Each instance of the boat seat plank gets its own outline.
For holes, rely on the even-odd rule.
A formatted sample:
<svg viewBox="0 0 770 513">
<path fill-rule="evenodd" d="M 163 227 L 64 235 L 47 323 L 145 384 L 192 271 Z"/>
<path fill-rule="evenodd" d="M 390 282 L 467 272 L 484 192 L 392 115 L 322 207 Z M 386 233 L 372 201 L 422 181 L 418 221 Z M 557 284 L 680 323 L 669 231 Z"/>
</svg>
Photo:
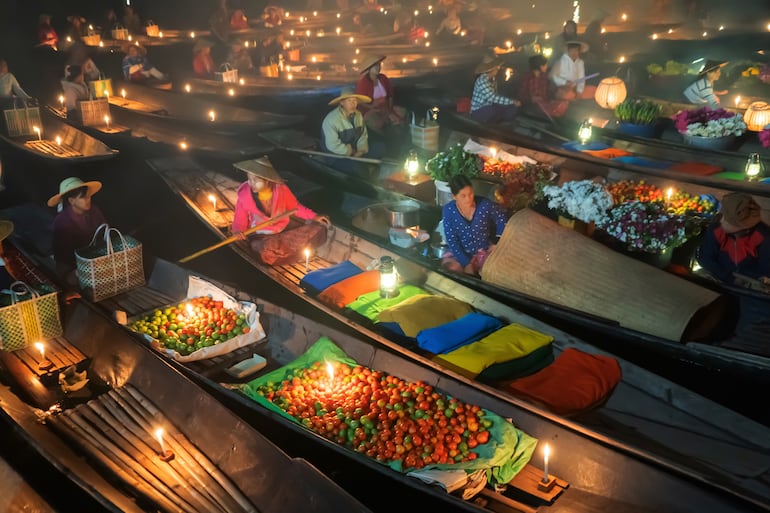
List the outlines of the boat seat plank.
<svg viewBox="0 0 770 513">
<path fill-rule="evenodd" d="M 22 349 L 8 353 L 25 365 L 31 373 L 37 376 L 41 376 L 62 370 L 72 365 L 76 365 L 85 360 L 86 358 L 81 352 L 62 337 L 57 337 L 46 341 L 45 358 L 53 363 L 53 367 L 47 370 L 40 370 L 39 365 L 42 360 L 40 353 L 35 347 L 31 345 Z"/>
<path fill-rule="evenodd" d="M 141 102 L 134 100 L 119 98 L 112 96 L 109 100 L 110 104 L 130 110 L 161 115 L 168 115 L 165 109 L 160 106 Z"/>
<path fill-rule="evenodd" d="M 26 141 L 24 144 L 35 151 L 49 155 L 66 158 L 69 157 L 80 157 L 84 155 L 74 148 L 64 143 L 58 145 L 55 141 L 45 140 L 33 140 L 31 141 Z"/>
<path fill-rule="evenodd" d="M 130 317 L 138 315 L 154 309 L 163 306 L 173 303 L 174 299 L 158 291 L 145 286 L 137 288 L 99 302 L 110 311 L 124 311 Z"/>
</svg>

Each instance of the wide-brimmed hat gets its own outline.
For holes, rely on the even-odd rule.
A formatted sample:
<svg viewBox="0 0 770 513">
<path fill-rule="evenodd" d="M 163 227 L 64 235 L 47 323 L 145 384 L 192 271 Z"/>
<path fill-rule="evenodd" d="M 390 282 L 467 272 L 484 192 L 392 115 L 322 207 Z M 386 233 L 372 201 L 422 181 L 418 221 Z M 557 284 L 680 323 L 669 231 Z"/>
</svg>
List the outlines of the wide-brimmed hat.
<svg viewBox="0 0 770 513">
<path fill-rule="evenodd" d="M 203 49 L 208 48 L 214 47 L 214 43 L 204 38 L 203 38 L 196 40 L 196 41 L 193 47 L 193 53 L 196 53 Z"/>
<path fill-rule="evenodd" d="M 236 163 L 235 162 L 234 167 L 249 174 L 257 176 L 271 182 L 282 184 L 285 183 L 284 179 L 280 176 L 271 163 L 267 156 L 256 159 L 253 159 Z"/>
<path fill-rule="evenodd" d="M 385 60 L 386 56 L 369 55 L 362 58 L 360 72 L 362 74 L 368 71 L 372 67 L 377 64 Z"/>
<path fill-rule="evenodd" d="M 83 182 L 80 178 L 74 177 L 70 177 L 63 180 L 60 184 L 59 189 L 59 193 L 53 196 L 48 200 L 47 205 L 50 207 L 54 207 L 59 204 L 64 195 L 69 192 L 82 187 L 87 187 L 89 197 L 99 191 L 102 187 L 102 183 L 98 181 L 93 181 Z"/>
<path fill-rule="evenodd" d="M 485 55 L 481 63 L 477 65 L 473 73 L 477 75 L 488 72 L 494 69 L 501 67 L 503 63 L 502 59 L 498 57 L 494 57 L 487 55 Z"/>
<path fill-rule="evenodd" d="M 0 220 L 0 241 L 4 240 L 9 236 L 10 236 L 14 229 L 14 225 L 11 221 L 5 220 Z"/>
<path fill-rule="evenodd" d="M 719 61 L 708 59 L 699 73 L 699 75 L 704 75 L 711 71 L 721 68 L 727 65 L 729 61 Z"/>
<path fill-rule="evenodd" d="M 339 96 L 329 101 L 328 105 L 332 106 L 338 104 L 344 100 L 348 98 L 356 98 L 359 102 L 364 103 L 371 103 L 372 99 L 366 95 L 356 94 L 353 88 L 346 87 L 348 88 L 343 88 Z"/>
<path fill-rule="evenodd" d="M 579 45 L 580 47 L 580 53 L 584 53 L 588 51 L 590 47 L 588 43 L 584 41 L 580 40 L 569 40 L 564 43 L 565 48 L 567 48 L 572 45 Z"/>
<path fill-rule="evenodd" d="M 743 193 L 737 192 L 726 194 L 722 199 L 722 204 L 721 208 L 722 216 L 722 227 L 728 233 L 734 232 L 750 228 L 758 224 L 761 220 L 761 210 L 759 205 L 751 195 Z"/>
</svg>

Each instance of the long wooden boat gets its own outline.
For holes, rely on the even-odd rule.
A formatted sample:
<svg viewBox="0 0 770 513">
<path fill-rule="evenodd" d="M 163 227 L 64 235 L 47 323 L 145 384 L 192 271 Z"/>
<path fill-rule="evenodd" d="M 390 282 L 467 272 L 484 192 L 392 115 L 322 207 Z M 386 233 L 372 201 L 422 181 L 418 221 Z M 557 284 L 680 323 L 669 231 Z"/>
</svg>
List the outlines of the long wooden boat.
<svg viewBox="0 0 770 513">
<path fill-rule="evenodd" d="M 107 160 L 118 154 L 117 150 L 111 148 L 98 139 L 42 111 L 41 116 L 39 131 L 29 135 L 11 137 L 5 132 L 0 132 L 0 138 L 12 148 L 47 163 L 61 164 L 66 165 L 97 161 Z"/>
<path fill-rule="evenodd" d="M 528 432 L 538 435 L 539 429 L 524 421 L 524 414 L 544 418 L 563 427 L 569 426 L 592 438 L 617 449 L 631 450 L 639 457 L 645 454 L 660 463 L 669 462 L 698 473 L 706 469 L 695 470 L 701 458 L 712 458 L 719 450 L 683 445 L 681 436 L 699 438 L 709 432 L 720 438 L 712 429 L 718 427 L 751 426 L 762 431 L 766 428 L 745 419 L 727 422 L 737 414 L 624 361 L 620 362 L 623 372 L 623 380 L 604 404 L 591 411 L 577 414 L 568 421 L 550 413 L 545 409 L 515 397 L 501 388 L 475 380 L 436 361 L 431 354 L 401 340 L 396 340 L 381 330 L 320 301 L 304 292 L 298 283 L 305 273 L 303 264 L 270 267 L 259 264 L 244 242 L 231 245 L 235 251 L 258 269 L 317 308 L 372 339 L 389 352 L 369 347 L 353 347 L 342 341 L 344 349 L 352 354 L 364 354 L 363 360 L 376 362 L 381 354 L 385 371 L 401 374 L 400 369 L 429 383 L 453 383 L 451 393 L 459 399 L 470 393 L 483 405 L 493 405 L 492 410 L 513 419 Z M 189 163 L 155 161 L 150 163 L 215 234 L 224 239 L 231 221 L 236 189 L 241 184 L 218 173 L 205 171 Z M 518 323 L 554 337 L 554 345 L 559 352 L 571 347 L 595 354 L 599 351 L 582 341 L 420 265 L 401 259 L 401 270 L 423 289 L 435 294 L 446 295 L 473 304 L 476 308 L 509 322 Z M 308 269 L 323 268 L 347 259 L 362 268 L 384 255 L 399 259 L 397 254 L 362 237 L 353 234 L 337 226 L 324 246 L 317 248 L 312 260 L 308 259 Z M 731 470 L 711 459 L 708 472 L 727 473 L 718 479 L 743 487 L 730 474 Z M 270 332 L 268 340 L 272 356 L 284 353 Z M 216 211 L 210 207 L 206 196 L 215 193 L 219 199 Z M 419 372 L 408 362 L 416 362 L 426 368 Z M 649 412 L 644 412 L 648 399 L 655 403 Z M 573 483 L 578 476 L 564 475 L 564 479 Z M 760 440 L 753 431 L 745 440 Z M 294 188 L 301 182 L 298 178 L 290 177 Z M 585 483 L 577 487 L 590 491 L 592 486 Z M 680 420 L 669 422 L 661 419 L 675 417 Z M 743 436 L 733 432 L 727 438 L 739 437 Z M 757 497 L 759 503 L 767 502 L 767 498 Z M 385 364 L 385 353 L 391 363 Z"/>
<path fill-rule="evenodd" d="M 185 128 L 207 133 L 213 133 L 229 135 L 236 134 L 242 135 L 258 133 L 267 130 L 289 127 L 301 123 L 305 116 L 297 115 L 276 114 L 271 112 L 257 111 L 220 102 L 206 101 L 194 95 L 171 92 L 123 81 L 117 81 L 114 85 L 114 95 L 109 98 L 111 110 L 117 116 L 124 111 L 145 117 L 153 123 L 161 123 L 174 122 Z"/>
<path fill-rule="evenodd" d="M 141 344 L 90 304 L 77 300 L 62 307 L 63 335 L 43 342 L 45 353 L 32 346 L 11 352 L 0 351 L 5 386 L 0 387 L 0 416 L 9 426 L 4 436 L 14 436 L 60 472 L 58 479 L 78 487 L 106 511 L 123 512 L 160 511 L 369 511 L 304 460 L 290 458 L 267 439 Z M 35 266 L 27 266 L 30 276 L 38 276 Z M 303 484 L 297 488 L 295 478 Z"/>
<path fill-rule="evenodd" d="M 41 494 L 29 481 L 27 476 L 19 472 L 9 460 L 4 457 L 0 456 L 0 501 L 0 507 L 4 511 L 13 512 L 24 511 L 25 509 L 42 513 L 53 513 L 59 510 L 64 511 L 63 507 L 67 502 L 52 500 L 52 493 Z M 76 498 L 63 486 L 60 495 L 72 501 Z M 92 504 L 93 511 L 102 511 L 96 504 Z M 4 443 L 10 443 L 9 439 Z"/>
</svg>

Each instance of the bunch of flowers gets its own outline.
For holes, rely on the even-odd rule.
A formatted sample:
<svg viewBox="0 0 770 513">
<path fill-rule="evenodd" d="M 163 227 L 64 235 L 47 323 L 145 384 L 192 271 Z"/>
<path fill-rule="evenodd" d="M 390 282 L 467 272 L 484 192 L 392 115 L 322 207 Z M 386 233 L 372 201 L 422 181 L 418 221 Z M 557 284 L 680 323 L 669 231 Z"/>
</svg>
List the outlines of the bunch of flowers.
<svg viewBox="0 0 770 513">
<path fill-rule="evenodd" d="M 615 204 L 618 204 L 629 201 L 640 201 L 644 202 L 659 201 L 663 200 L 663 191 L 658 187 L 652 184 L 648 184 L 643 181 L 622 180 L 608 184 L 606 188 L 611 195 Z"/>
<path fill-rule="evenodd" d="M 763 147 L 768 148 L 766 147 L 770 147 L 770 128 L 764 128 L 758 135 L 760 141 Z"/>
<path fill-rule="evenodd" d="M 606 219 L 607 211 L 613 204 L 612 196 L 605 190 L 605 185 L 588 180 L 567 182 L 560 186 L 543 186 L 543 195 L 548 201 L 549 208 L 566 214 L 574 218 L 587 223 L 594 222 L 597 226 Z"/>
<path fill-rule="evenodd" d="M 542 190 L 555 176 L 551 166 L 539 164 L 524 163 L 519 165 L 519 170 L 505 175 L 502 184 L 497 187 L 494 194 L 497 202 L 509 211 L 514 212 L 529 205 L 542 194 Z"/>
<path fill-rule="evenodd" d="M 633 201 L 614 206 L 598 226 L 608 234 L 624 244 L 628 250 L 655 253 L 680 245 L 687 240 L 686 220 L 681 216 L 669 214 L 664 203 L 660 202 L 645 203 L 637 201 Z"/>
<path fill-rule="evenodd" d="M 681 111 L 672 117 L 679 132 L 685 135 L 705 137 L 721 137 L 731 135 L 739 136 L 743 134 L 746 129 L 746 125 L 740 114 L 730 112 L 722 108 L 714 110 L 708 107 L 700 107 L 702 108 Z"/>
</svg>

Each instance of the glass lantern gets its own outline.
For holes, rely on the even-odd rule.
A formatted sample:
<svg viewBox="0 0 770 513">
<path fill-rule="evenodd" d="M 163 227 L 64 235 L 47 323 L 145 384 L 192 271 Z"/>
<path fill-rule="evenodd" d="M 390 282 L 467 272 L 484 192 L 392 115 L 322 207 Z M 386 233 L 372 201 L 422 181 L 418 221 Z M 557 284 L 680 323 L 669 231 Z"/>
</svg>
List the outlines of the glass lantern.
<svg viewBox="0 0 770 513">
<path fill-rule="evenodd" d="M 398 296 L 399 292 L 398 287 L 398 275 L 393 260 L 390 256 L 384 256 L 380 258 L 379 274 L 380 272 L 380 296 L 384 298 L 392 298 Z"/>
<path fill-rule="evenodd" d="M 407 178 L 411 181 L 415 179 L 419 171 L 419 161 L 416 153 L 413 149 L 409 153 L 405 162 L 404 169 L 406 173 Z"/>
<path fill-rule="evenodd" d="M 582 145 L 584 145 L 591 139 L 592 135 L 592 124 L 590 119 L 585 119 L 581 124 L 578 131 L 578 137 Z"/>
<path fill-rule="evenodd" d="M 439 115 L 439 107 L 435 106 L 430 109 L 430 121 L 434 123 L 438 123 Z"/>
<path fill-rule="evenodd" d="M 751 153 L 748 158 L 745 167 L 745 175 L 749 181 L 754 181 L 758 180 L 764 176 L 764 166 L 762 162 L 758 153 Z"/>
</svg>

